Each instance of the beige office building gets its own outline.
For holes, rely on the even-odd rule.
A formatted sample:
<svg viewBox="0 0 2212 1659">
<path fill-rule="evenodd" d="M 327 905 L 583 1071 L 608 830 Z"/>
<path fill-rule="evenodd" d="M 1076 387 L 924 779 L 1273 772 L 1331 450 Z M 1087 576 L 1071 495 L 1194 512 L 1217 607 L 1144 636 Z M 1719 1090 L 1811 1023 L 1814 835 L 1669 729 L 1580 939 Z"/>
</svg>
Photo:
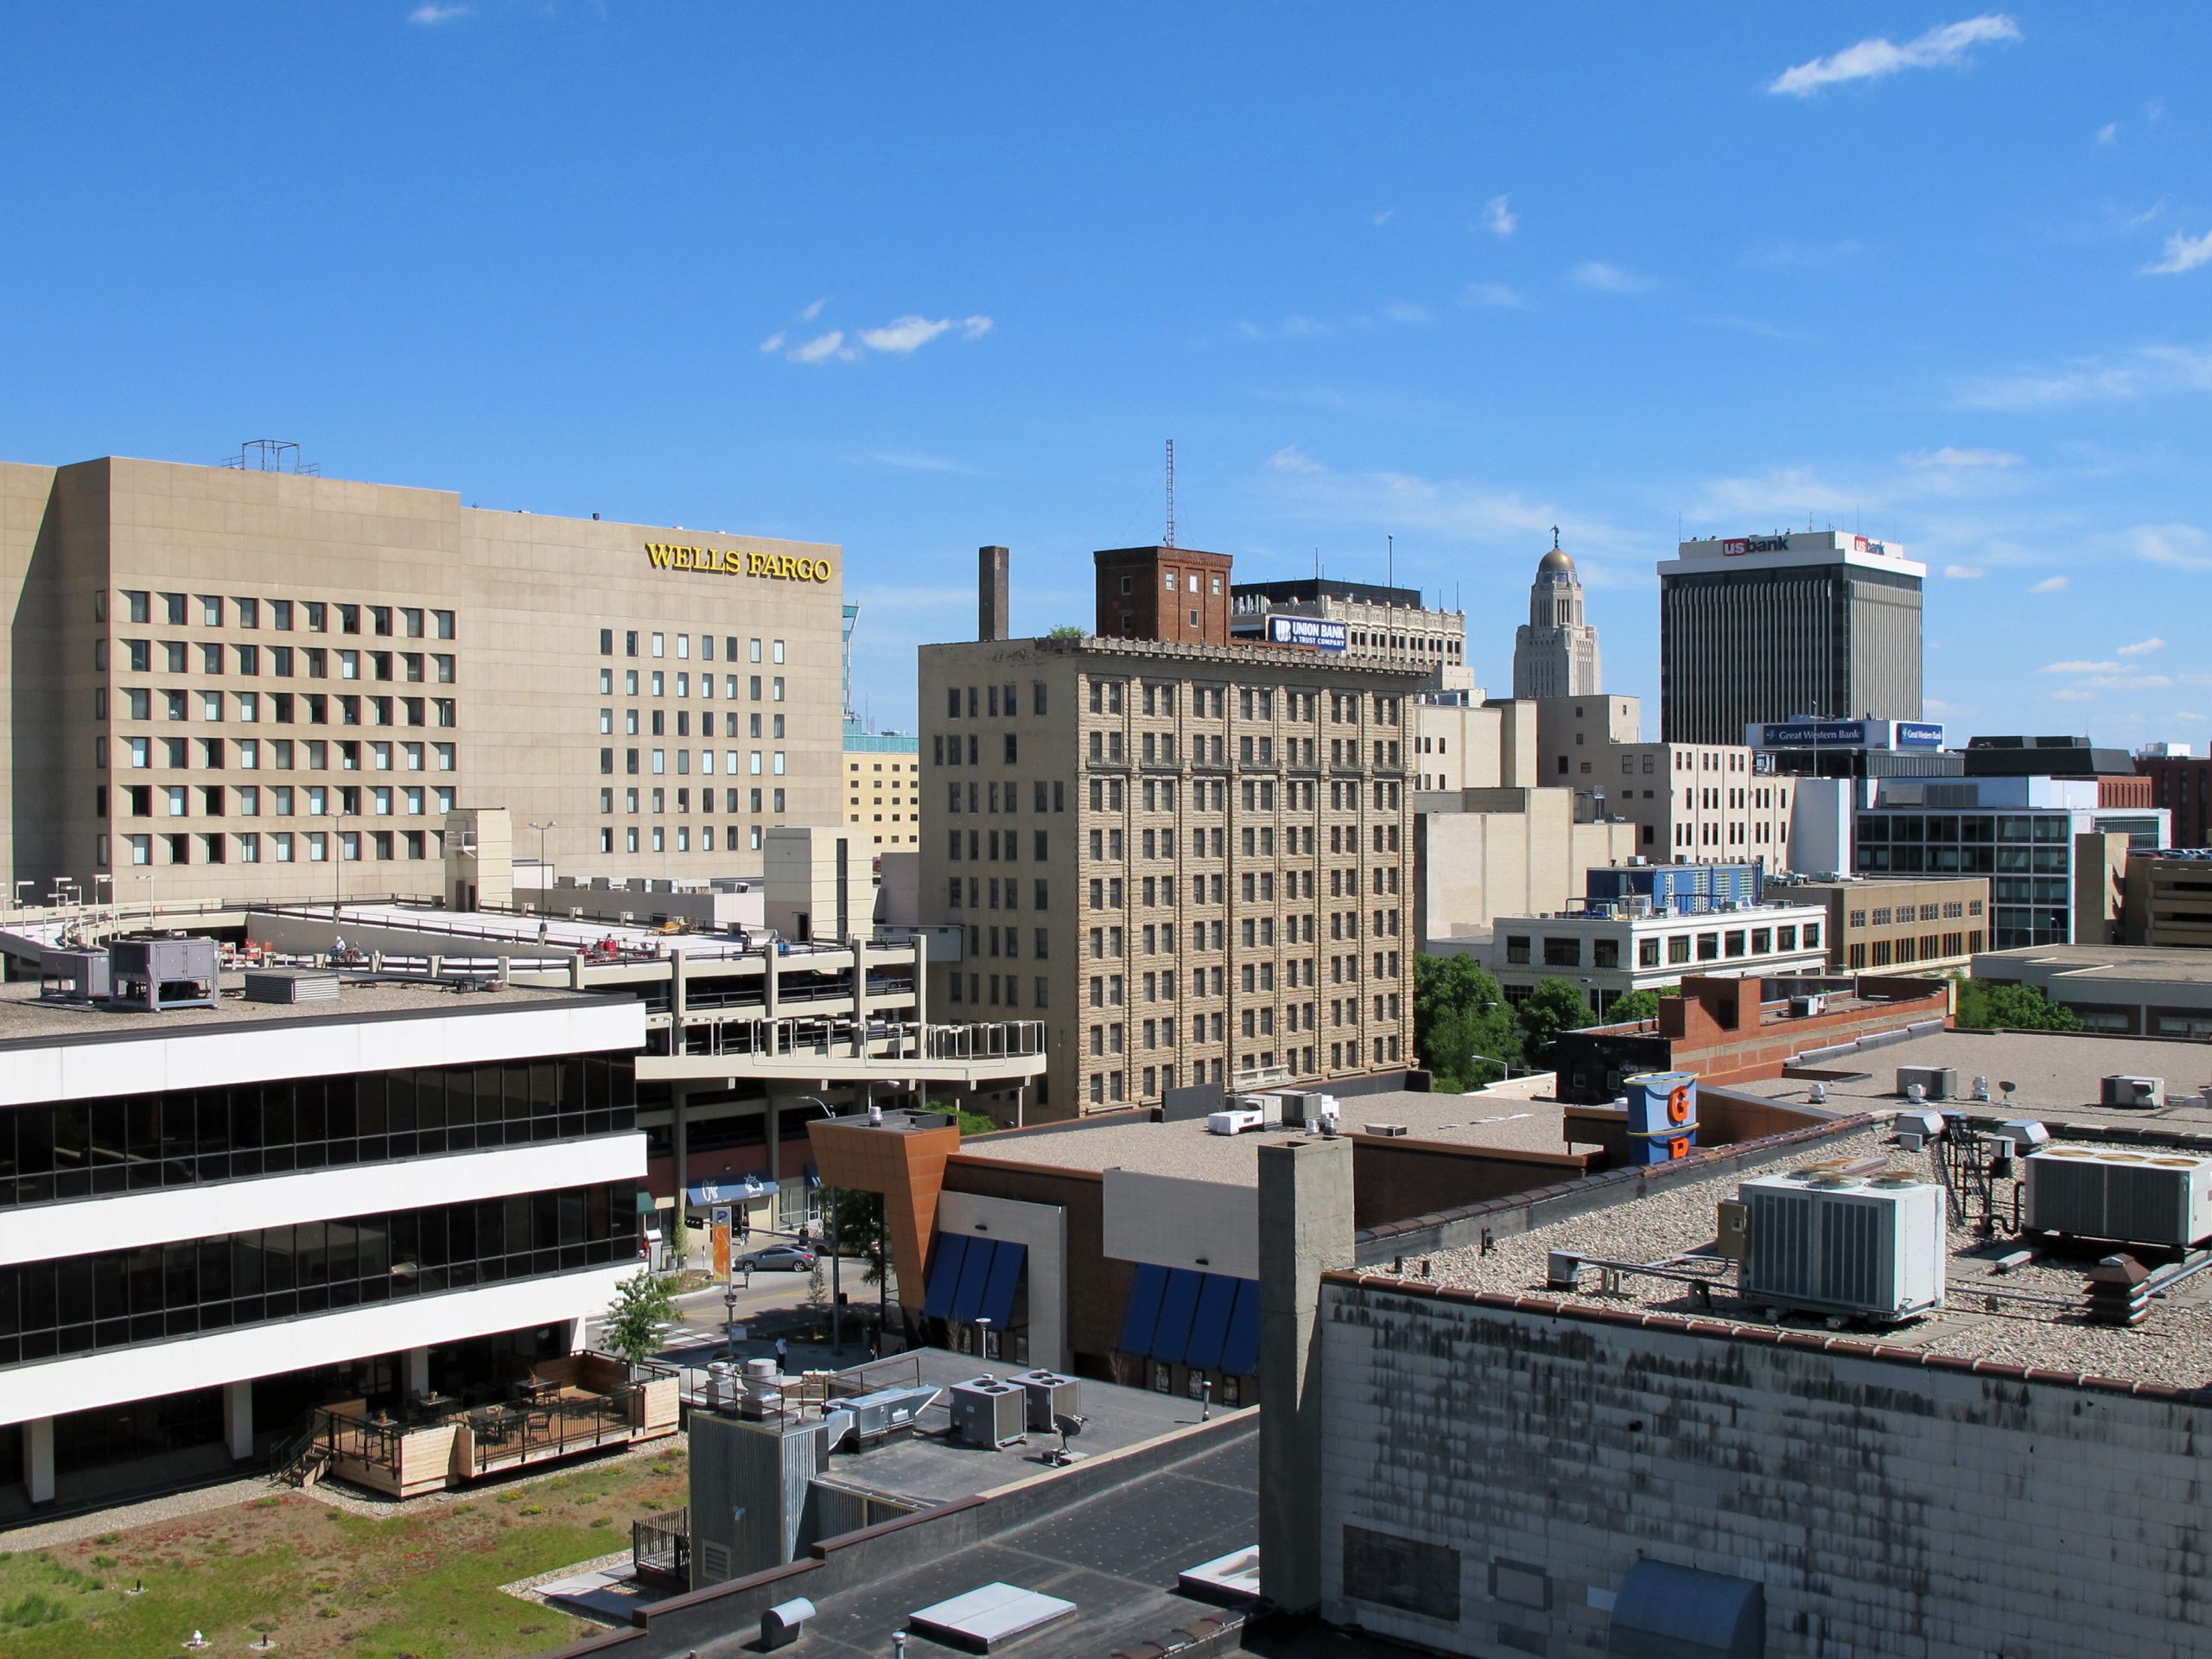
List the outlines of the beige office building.
<svg viewBox="0 0 2212 1659">
<path fill-rule="evenodd" d="M 0 654 L 10 707 L 3 734 L 9 810 L 0 821 L 11 878 L 30 897 L 68 880 L 88 899 L 266 899 L 441 893 L 444 816 L 473 808 L 505 808 L 524 858 L 540 855 L 563 878 L 702 878 L 760 870 L 764 830 L 774 823 L 839 824 L 845 819 L 838 682 L 842 561 L 834 546 L 466 507 L 452 492 L 109 457 L 60 467 L 0 464 L 0 569 L 16 622 Z"/>
<path fill-rule="evenodd" d="M 1173 642 L 1095 636 L 938 644 L 921 650 L 922 918 L 960 930 L 962 961 L 933 963 L 930 996 L 948 1018 L 1043 1020 L 1051 1067 L 1025 1105 L 1032 1117 L 1063 1117 L 1154 1102 L 1178 1087 L 1330 1080 L 1412 1062 L 1412 697 L 1427 668 L 1349 661 L 1337 652 L 1210 640 Z M 1001 628 L 1006 607 L 986 593 L 983 632 Z"/>
</svg>

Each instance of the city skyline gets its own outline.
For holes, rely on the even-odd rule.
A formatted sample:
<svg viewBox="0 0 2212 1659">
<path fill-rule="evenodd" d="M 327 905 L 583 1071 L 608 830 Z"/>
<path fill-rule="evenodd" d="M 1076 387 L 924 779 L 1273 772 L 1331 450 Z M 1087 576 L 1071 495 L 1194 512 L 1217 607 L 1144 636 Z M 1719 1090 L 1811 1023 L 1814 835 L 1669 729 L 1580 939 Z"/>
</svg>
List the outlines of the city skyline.
<svg viewBox="0 0 2212 1659">
<path fill-rule="evenodd" d="M 1466 607 L 1476 681 L 1503 694 L 1530 567 L 1559 524 L 1606 645 L 1608 687 L 1658 702 L 1657 563 L 1681 537 L 1829 525 L 1901 541 L 1929 565 L 1927 711 L 1954 731 L 2084 730 L 2109 744 L 2205 738 L 2212 691 L 2159 612 L 2201 601 L 2212 550 L 2187 422 L 2212 384 L 2201 312 L 2212 215 L 2194 175 L 2205 118 L 2169 66 L 2196 60 L 2207 24 L 2179 7 L 2141 12 L 2124 34 L 2058 10 L 1882 10 L 1837 20 L 1745 10 L 1694 35 L 1664 16 L 1611 16 L 1604 29 L 1419 10 L 1378 33 L 1350 18 L 1104 12 L 1055 20 L 715 17 L 665 28 L 586 10 L 392 4 L 225 34 L 172 15 L 38 16 L 16 29 L 24 84 L 0 124 L 20 165 L 19 224 L 42 256 L 3 272 L 16 395 L 0 412 L 0 455 L 52 464 L 111 453 L 212 462 L 251 436 L 296 438 L 333 475 L 457 488 L 467 503 L 842 543 L 862 632 L 854 696 L 881 725 L 913 723 L 913 645 L 967 637 L 969 551 L 986 540 L 1014 547 L 1018 634 L 1086 619 L 1090 550 L 1154 539 L 1163 524 L 1160 441 L 1178 440 L 1179 541 L 1236 556 L 1240 577 L 1394 579 Z"/>
</svg>

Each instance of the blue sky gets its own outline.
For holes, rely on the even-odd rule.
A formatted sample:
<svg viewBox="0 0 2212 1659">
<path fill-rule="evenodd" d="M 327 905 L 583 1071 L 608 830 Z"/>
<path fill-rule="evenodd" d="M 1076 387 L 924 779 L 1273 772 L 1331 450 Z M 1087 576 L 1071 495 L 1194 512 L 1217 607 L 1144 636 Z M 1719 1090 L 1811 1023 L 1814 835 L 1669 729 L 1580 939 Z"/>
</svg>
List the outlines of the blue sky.
<svg viewBox="0 0 2212 1659">
<path fill-rule="evenodd" d="M 1398 580 L 1464 602 L 1478 678 L 1503 692 L 1529 576 L 1555 523 L 1586 574 L 1611 689 L 1656 697 L 1656 562 L 1677 536 L 1831 524 L 1902 541 L 1927 563 L 1929 710 L 1955 731 L 2087 730 L 2107 743 L 2212 737 L 2204 618 L 2212 588 L 2212 131 L 2203 88 L 2212 10 L 1951 7 L 798 7 L 398 3 L 36 8 L 10 17 L 0 131 L 12 188 L 0 264 L 0 457 L 59 462 L 109 452 L 212 461 L 251 435 L 296 437 L 331 474 L 456 488 L 467 502 L 842 542 L 862 620 L 856 690 L 880 724 L 912 719 L 912 645 L 972 632 L 975 545 L 1014 547 L 1018 630 L 1087 620 L 1089 551 L 1158 537 L 1162 439 L 1178 440 L 1179 540 L 1236 555 L 1241 574 L 1381 576 L 1391 534 Z"/>
</svg>

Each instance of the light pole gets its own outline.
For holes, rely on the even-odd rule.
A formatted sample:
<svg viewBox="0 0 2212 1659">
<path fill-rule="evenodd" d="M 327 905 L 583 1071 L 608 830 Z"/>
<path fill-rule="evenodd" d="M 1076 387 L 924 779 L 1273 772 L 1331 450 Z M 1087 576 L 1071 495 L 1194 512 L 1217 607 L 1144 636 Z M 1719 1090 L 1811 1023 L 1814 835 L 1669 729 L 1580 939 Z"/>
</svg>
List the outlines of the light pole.
<svg viewBox="0 0 2212 1659">
<path fill-rule="evenodd" d="M 528 827 L 538 832 L 540 842 L 539 871 L 541 881 L 540 912 L 550 911 L 552 885 L 552 880 L 546 855 L 546 833 L 557 826 L 557 821 L 550 819 L 542 823 L 532 821 Z"/>
<path fill-rule="evenodd" d="M 837 1189 L 833 1185 L 828 1188 L 828 1218 L 825 1230 L 831 1256 L 832 1274 L 832 1354 L 842 1353 L 841 1241 L 837 1230 Z M 835 1109 L 819 1097 L 801 1096 L 797 1099 L 819 1107 L 828 1117 L 835 1118 L 837 1115 Z"/>
</svg>

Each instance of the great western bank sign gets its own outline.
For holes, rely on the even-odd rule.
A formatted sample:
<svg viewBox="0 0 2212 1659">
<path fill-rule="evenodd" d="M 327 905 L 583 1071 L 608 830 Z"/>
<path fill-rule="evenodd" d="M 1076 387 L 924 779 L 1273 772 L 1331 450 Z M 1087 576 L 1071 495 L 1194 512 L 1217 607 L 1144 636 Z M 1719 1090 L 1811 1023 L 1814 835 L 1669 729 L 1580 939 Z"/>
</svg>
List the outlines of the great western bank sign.
<svg viewBox="0 0 2212 1659">
<path fill-rule="evenodd" d="M 829 582 L 835 575 L 833 562 L 827 558 L 779 554 L 751 550 L 691 546 L 648 543 L 645 547 L 651 566 L 656 569 L 737 577 L 752 577 L 799 582 Z"/>
</svg>

